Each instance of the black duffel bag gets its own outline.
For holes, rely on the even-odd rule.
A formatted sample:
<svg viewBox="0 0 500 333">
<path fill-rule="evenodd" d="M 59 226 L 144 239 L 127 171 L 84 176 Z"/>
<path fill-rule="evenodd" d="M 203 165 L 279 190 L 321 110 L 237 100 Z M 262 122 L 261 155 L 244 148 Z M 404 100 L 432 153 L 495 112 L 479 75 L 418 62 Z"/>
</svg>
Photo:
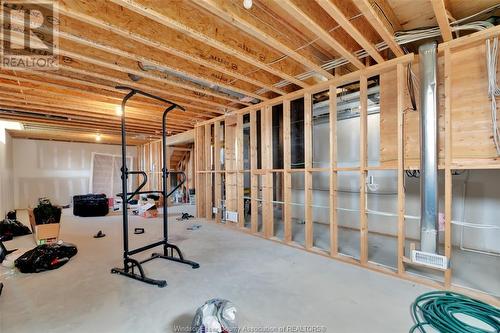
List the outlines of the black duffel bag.
<svg viewBox="0 0 500 333">
<path fill-rule="evenodd" d="M 73 214 L 76 216 L 87 217 L 104 216 L 108 214 L 109 210 L 108 200 L 105 194 L 89 194 L 87 195 L 77 195 L 73 197 Z"/>
</svg>

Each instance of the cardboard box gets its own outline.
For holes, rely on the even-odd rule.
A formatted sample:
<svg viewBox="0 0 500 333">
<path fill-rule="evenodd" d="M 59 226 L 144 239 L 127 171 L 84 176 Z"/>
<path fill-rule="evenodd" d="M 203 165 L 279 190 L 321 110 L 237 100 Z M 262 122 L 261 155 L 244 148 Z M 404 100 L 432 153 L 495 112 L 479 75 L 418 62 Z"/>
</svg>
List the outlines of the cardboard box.
<svg viewBox="0 0 500 333">
<path fill-rule="evenodd" d="M 156 209 L 150 209 L 141 214 L 142 217 L 147 218 L 154 218 L 158 217 L 158 210 Z"/>
<path fill-rule="evenodd" d="M 28 211 L 31 228 L 37 245 L 49 243 L 54 243 L 58 241 L 60 228 L 60 223 L 44 224 L 40 225 L 36 225 L 35 218 L 33 213 L 33 209 L 29 209 Z"/>
<path fill-rule="evenodd" d="M 139 206 L 138 211 L 138 215 L 139 215 L 146 218 L 156 218 L 158 215 L 158 211 L 154 202 L 154 201 L 151 200 Z"/>
</svg>

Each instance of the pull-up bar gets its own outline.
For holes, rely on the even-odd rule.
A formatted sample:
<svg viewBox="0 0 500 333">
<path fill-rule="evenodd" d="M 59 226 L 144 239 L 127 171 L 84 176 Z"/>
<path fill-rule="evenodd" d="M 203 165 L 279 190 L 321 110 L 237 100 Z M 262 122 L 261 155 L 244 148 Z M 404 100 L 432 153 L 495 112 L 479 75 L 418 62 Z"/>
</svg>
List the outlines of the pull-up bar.
<svg viewBox="0 0 500 333">
<path fill-rule="evenodd" d="M 185 111 L 184 107 L 160 97 L 142 91 L 134 88 L 123 86 L 117 86 L 116 89 L 129 91 L 122 101 L 121 106 L 122 111 L 121 116 L 121 140 L 122 162 L 121 172 L 122 184 L 122 193 L 118 194 L 122 199 L 123 223 L 123 244 L 124 250 L 123 254 L 124 268 L 113 268 L 110 273 L 119 274 L 150 284 L 156 285 L 164 288 L 167 284 L 166 280 L 159 280 L 148 278 L 145 274 L 141 264 L 157 258 L 160 258 L 189 265 L 194 269 L 199 267 L 198 263 L 184 259 L 181 251 L 177 246 L 168 242 L 168 203 L 167 199 L 186 181 L 186 176 L 184 172 L 175 171 L 169 172 L 167 164 L 166 127 L 166 119 L 168 113 L 176 108 Z M 129 171 L 126 164 L 127 147 L 126 146 L 126 134 L 125 109 L 127 101 L 137 94 L 169 104 L 163 113 L 162 122 L 162 161 L 163 165 L 162 170 L 162 191 L 141 191 L 147 182 L 147 175 L 145 171 Z M 128 204 L 136 194 L 158 193 L 163 195 L 163 239 L 158 241 L 129 251 L 128 236 Z M 159 246 L 163 246 L 163 254 L 157 253 L 153 253 L 150 258 L 141 261 L 131 258 L 130 256 Z M 128 175 L 141 175 L 143 179 L 140 185 L 131 193 L 127 192 L 128 184 Z M 168 174 L 176 174 L 181 175 L 182 180 L 175 188 L 168 192 Z M 137 268 L 138 273 L 134 272 Z"/>
</svg>

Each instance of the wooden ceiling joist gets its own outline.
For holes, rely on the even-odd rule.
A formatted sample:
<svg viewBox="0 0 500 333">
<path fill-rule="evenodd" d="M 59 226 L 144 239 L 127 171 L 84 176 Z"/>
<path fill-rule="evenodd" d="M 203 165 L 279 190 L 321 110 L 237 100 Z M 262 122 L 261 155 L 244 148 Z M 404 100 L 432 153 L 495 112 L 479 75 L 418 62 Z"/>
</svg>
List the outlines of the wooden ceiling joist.
<svg viewBox="0 0 500 333">
<path fill-rule="evenodd" d="M 247 90 L 241 89 L 235 86 L 226 85 L 226 84 L 208 79 L 207 77 L 195 75 L 195 74 L 186 72 L 181 69 L 167 65 L 166 63 L 157 61 L 157 60 L 140 55 L 145 49 L 138 49 L 133 53 L 109 46 L 101 43 L 94 40 L 86 39 L 64 32 L 58 32 L 59 37 L 88 47 L 92 47 L 102 51 L 143 63 L 156 66 L 162 69 L 168 70 L 172 72 L 176 72 L 187 77 L 203 82 L 207 85 L 219 86 L 228 90 L 231 90 L 235 92 L 262 100 L 267 100 L 267 98 L 263 96 Z M 233 98 L 228 98 L 223 94 L 211 92 L 210 89 L 197 90 L 200 88 L 193 87 L 189 89 L 198 89 L 194 91 L 207 93 L 220 98 L 228 99 L 228 100 L 246 105 L 248 104 Z M 184 88 L 187 86 L 180 86 Z"/>
<path fill-rule="evenodd" d="M 218 50 L 207 45 L 203 48 L 198 45 L 188 45 L 188 43 L 183 43 L 183 38 L 170 38 L 165 27 L 163 31 L 157 22 L 149 22 L 150 29 L 145 30 L 138 17 L 130 16 L 121 19 L 114 13 L 109 11 L 104 14 L 100 12 L 96 12 L 94 8 L 85 3 L 78 3 L 61 0 L 59 3 L 60 12 L 66 16 L 87 24 L 104 30 L 125 38 L 130 39 L 186 60 L 212 69 L 233 77 L 239 80 L 245 81 L 256 86 L 262 87 L 281 95 L 287 93 L 284 90 L 277 88 L 272 85 L 276 80 L 260 74 L 258 79 L 248 74 L 250 67 L 246 63 L 239 61 L 232 61 L 224 54 Z"/>
<path fill-rule="evenodd" d="M 17 87 L 20 92 L 25 93 L 32 92 L 49 96 L 58 100 L 59 102 L 67 99 L 78 98 L 88 101 L 91 105 L 101 102 L 106 103 L 111 108 L 115 108 L 120 105 L 122 98 L 118 97 L 110 97 L 106 95 L 97 94 L 71 87 L 62 87 L 53 83 L 22 78 L 23 77 L 0 74 L 1 79 L 13 80 L 13 82 L 0 82 L 0 86 L 13 89 Z M 132 101 L 127 105 L 127 110 L 142 110 L 143 112 L 160 113 L 164 110 L 164 106 L 153 104 L 148 104 L 136 101 Z M 175 112 L 175 117 L 170 117 L 174 121 L 178 121 L 201 120 L 210 118 L 210 115 L 190 112 L 182 112 L 174 110 L 173 115 Z"/>
<path fill-rule="evenodd" d="M 30 75 L 29 80 L 19 73 L 16 75 L 2 75 L 0 72 L 0 77 L 16 80 L 25 80 L 28 82 L 44 83 L 63 88 L 72 90 L 76 89 L 80 93 L 84 93 L 91 96 L 84 96 L 90 100 L 95 99 L 105 101 L 116 105 L 120 104 L 123 97 L 123 92 L 116 89 L 116 82 L 111 85 L 106 85 L 70 77 L 69 74 L 63 75 L 59 75 L 52 72 L 29 71 Z M 171 101 L 186 108 L 186 112 L 177 113 L 180 119 L 184 114 L 189 115 L 189 118 L 209 118 L 216 114 L 222 114 L 215 112 L 209 112 L 210 108 L 197 106 L 184 101 L 172 100 Z M 128 102 L 128 105 L 145 108 L 156 108 L 165 106 L 165 104 L 139 96 Z M 203 111 L 201 112 L 192 111 L 191 109 Z M 62 98 L 67 93 L 60 94 Z M 61 66 L 62 70 L 67 67 Z"/>
<path fill-rule="evenodd" d="M 88 130 L 97 132 L 105 130 L 116 134 L 120 133 L 120 126 L 116 124 L 116 126 L 105 124 L 90 120 L 85 121 L 79 120 L 65 120 L 51 119 L 47 117 L 42 117 L 41 112 L 44 112 L 45 110 L 33 107 L 17 106 L 10 106 L 9 103 L 1 102 L 0 105 L 0 109 L 19 111 L 23 112 L 23 115 L 10 114 L 0 111 L 0 119 L 10 119 L 20 121 L 29 121 L 41 123 L 70 126 L 75 128 L 79 128 L 82 130 Z M 138 128 L 130 127 L 127 131 L 129 135 L 144 135 L 159 136 L 155 131 L 149 131 Z M 182 132 L 183 131 L 173 128 L 169 128 L 169 131 L 174 134 Z M 31 116 L 26 114 L 31 113 Z"/>
<path fill-rule="evenodd" d="M 132 74 L 163 84 L 167 86 L 180 88 L 197 93 L 199 98 L 203 96 L 210 96 L 214 98 L 244 105 L 251 105 L 248 103 L 242 102 L 235 98 L 232 98 L 220 93 L 215 93 L 207 89 L 198 88 L 192 85 L 172 80 L 167 75 L 159 75 L 141 71 L 133 68 L 136 64 L 135 62 L 116 56 L 108 54 L 104 52 L 89 48 L 82 48 L 74 44 L 65 44 L 60 40 L 59 54 L 64 57 L 81 61 L 87 63 L 127 74 Z M 11 31 L 11 43 L 22 45 L 24 42 L 22 34 Z M 228 106 L 221 101 L 219 105 L 223 107 Z M 79 50 L 78 53 L 69 50 Z"/>
<path fill-rule="evenodd" d="M 78 88 L 64 86 L 57 84 L 44 81 L 42 77 L 38 80 L 31 78 L 25 78 L 18 75 L 16 76 L 0 74 L 0 78 L 3 79 L 12 80 L 12 87 L 16 86 L 23 91 L 34 90 L 43 93 L 55 96 L 61 100 L 68 96 L 76 96 L 86 98 L 91 101 L 101 101 L 110 103 L 116 106 L 120 105 L 122 98 L 120 97 L 111 97 L 107 95 L 102 95 Z M 196 112 L 181 112 L 174 109 L 175 118 L 188 120 L 189 119 L 205 119 L 204 114 Z M 163 110 L 164 106 L 156 104 L 148 104 L 135 101 L 131 101 L 129 105 L 135 105 L 136 107 L 140 107 L 144 110 L 154 112 L 158 112 Z M 43 74 L 48 76 L 48 73 Z M 211 117 L 207 115 L 209 119 Z"/>
<path fill-rule="evenodd" d="M 451 28 L 449 24 L 448 13 L 446 6 L 446 0 L 431 0 L 432 7 L 441 32 L 442 37 L 444 42 L 447 42 L 453 39 Z"/>
<path fill-rule="evenodd" d="M 394 32 L 401 29 L 401 26 L 397 20 L 390 6 L 386 2 L 386 0 L 353 0 L 354 3 L 365 17 L 367 20 L 379 34 L 389 47 L 396 57 L 404 55 L 404 53 L 399 45 L 395 40 L 394 36 Z M 383 15 L 375 8 L 381 8 L 385 11 Z"/>
<path fill-rule="evenodd" d="M 27 113 L 34 113 L 39 114 L 44 111 L 44 115 L 61 116 L 61 121 L 69 121 L 74 122 L 76 121 L 88 123 L 92 123 L 97 122 L 101 126 L 110 126 L 116 129 L 120 128 L 120 117 L 112 117 L 96 112 L 91 113 L 87 110 L 69 105 L 65 105 L 64 107 L 57 107 L 52 104 L 54 103 L 46 103 L 32 100 L 28 101 L 24 100 L 22 104 L 16 99 L 0 96 L 0 103 L 4 108 L 11 109 L 15 108 L 20 109 Z M 140 121 L 130 119 L 127 116 L 127 128 L 132 129 L 140 133 L 157 134 L 161 130 L 161 126 L 158 126 L 154 123 L 148 123 L 144 121 L 140 122 Z M 167 129 L 183 131 L 192 128 L 192 126 L 186 125 L 181 125 L 169 123 Z"/>
<path fill-rule="evenodd" d="M 193 0 L 197 5 L 229 23 L 234 25 L 255 38 L 279 51 L 284 53 L 293 59 L 303 64 L 313 71 L 328 79 L 335 77 L 333 75 L 307 57 L 292 49 L 280 41 L 271 36 L 261 29 L 253 25 L 230 10 L 231 4 L 226 1 L 210 0 Z"/>
<path fill-rule="evenodd" d="M 67 142 L 90 143 L 96 143 L 95 134 L 93 133 L 84 133 L 74 130 L 59 131 L 55 133 L 51 130 L 47 130 L 30 129 L 29 131 L 21 130 L 7 130 L 11 137 L 21 139 L 47 140 L 48 141 L 54 140 Z M 105 134 L 100 134 L 100 144 L 112 144 L 116 145 L 121 143 L 121 138 L 119 135 Z M 127 144 L 132 145 L 139 145 L 148 142 L 148 140 L 142 140 L 128 137 Z"/>
<path fill-rule="evenodd" d="M 35 94 L 17 93 L 10 92 L 6 95 L 0 91 L 0 99 L 4 101 L 34 106 L 45 107 L 49 110 L 60 110 L 63 116 L 65 112 L 73 118 L 76 119 L 83 117 L 87 118 L 92 117 L 104 122 L 119 123 L 120 117 L 116 116 L 114 108 L 103 105 L 89 105 L 89 103 L 84 103 L 80 100 L 67 99 L 64 104 L 64 108 L 61 110 L 61 103 L 57 100 L 40 96 Z M 126 112 L 126 118 L 130 125 L 138 125 L 146 129 L 158 129 L 161 122 L 161 112 L 151 113 L 146 117 L 147 112 L 134 112 Z M 167 124 L 182 130 L 192 128 L 189 123 L 170 120 Z M 0 83 L 0 87 L 4 85 Z"/>
<path fill-rule="evenodd" d="M 335 39 L 333 38 L 331 34 L 322 27 L 312 19 L 294 3 L 288 0 L 282 0 L 275 3 L 285 10 L 291 17 L 300 22 L 308 29 L 313 32 L 321 39 L 328 44 L 340 54 L 347 60 L 359 69 L 363 69 L 365 67 L 363 63 L 353 54 L 349 51 Z"/>
<path fill-rule="evenodd" d="M 329 0 L 316 0 L 317 3 L 350 35 L 360 46 L 364 48 L 369 55 L 378 63 L 384 62 L 385 61 L 376 48 L 351 22 L 333 2 Z"/>
<path fill-rule="evenodd" d="M 189 110 L 190 108 L 202 111 L 202 114 L 207 113 L 224 114 L 225 112 L 218 109 L 220 106 L 212 102 L 201 100 L 194 100 L 191 98 L 187 98 L 171 92 L 167 90 L 142 84 L 134 83 L 108 75 L 97 73 L 93 71 L 71 67 L 64 65 L 60 65 L 60 68 L 68 72 L 81 76 L 86 76 L 92 78 L 105 80 L 113 83 L 113 86 L 108 87 L 108 89 L 112 89 L 112 91 L 116 91 L 115 86 L 119 84 L 147 92 L 151 92 L 157 94 L 162 97 L 175 103 L 184 106 Z M 148 99 L 148 104 L 152 103 L 157 104 L 154 100 Z M 223 107 L 228 110 L 237 110 L 233 107 Z M 138 98 L 142 98 L 140 95 Z"/>
<path fill-rule="evenodd" d="M 205 34 L 190 27 L 161 13 L 134 0 L 109 0 L 114 3 L 146 17 L 170 28 L 178 31 L 194 39 L 209 45 L 233 56 L 254 66 L 299 86 L 303 88 L 309 85 L 293 76 L 275 68 L 261 61 L 255 59 L 255 57 L 251 56 L 247 53 L 241 51 Z"/>
<path fill-rule="evenodd" d="M 223 66 L 206 66 L 207 61 L 201 63 L 191 61 L 158 47 L 138 41 L 132 38 L 123 38 L 122 36 L 103 28 L 102 25 L 97 26 L 88 24 L 69 16 L 61 16 L 60 36 L 67 35 L 68 39 L 86 44 L 93 43 L 96 47 L 106 51 L 114 49 L 118 51 L 117 55 L 121 55 L 147 65 L 152 64 L 162 68 L 166 68 L 197 80 L 206 82 L 206 84 L 215 85 L 246 95 L 261 99 L 266 99 L 269 93 L 258 94 L 254 93 L 266 84 L 252 79 L 248 80 L 242 80 L 232 76 L 228 76 L 226 71 L 219 71 Z M 275 96 L 284 92 L 278 89 L 280 92 L 273 92 L 271 96 Z"/>
</svg>

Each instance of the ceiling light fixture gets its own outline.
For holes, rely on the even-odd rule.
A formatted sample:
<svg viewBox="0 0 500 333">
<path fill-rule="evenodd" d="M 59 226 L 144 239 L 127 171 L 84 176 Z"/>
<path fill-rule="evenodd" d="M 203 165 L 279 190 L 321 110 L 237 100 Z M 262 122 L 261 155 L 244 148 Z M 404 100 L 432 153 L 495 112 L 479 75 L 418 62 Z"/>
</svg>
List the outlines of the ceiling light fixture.
<svg viewBox="0 0 500 333">
<path fill-rule="evenodd" d="M 95 137 L 96 142 L 100 142 L 101 140 L 101 134 L 99 133 L 97 133 Z"/>
<path fill-rule="evenodd" d="M 117 105 L 115 111 L 116 115 L 121 117 L 123 113 L 122 110 L 121 105 Z"/>
<path fill-rule="evenodd" d="M 243 5 L 245 9 L 251 9 L 252 5 L 253 5 L 253 1 L 251 0 L 243 0 Z"/>
</svg>

